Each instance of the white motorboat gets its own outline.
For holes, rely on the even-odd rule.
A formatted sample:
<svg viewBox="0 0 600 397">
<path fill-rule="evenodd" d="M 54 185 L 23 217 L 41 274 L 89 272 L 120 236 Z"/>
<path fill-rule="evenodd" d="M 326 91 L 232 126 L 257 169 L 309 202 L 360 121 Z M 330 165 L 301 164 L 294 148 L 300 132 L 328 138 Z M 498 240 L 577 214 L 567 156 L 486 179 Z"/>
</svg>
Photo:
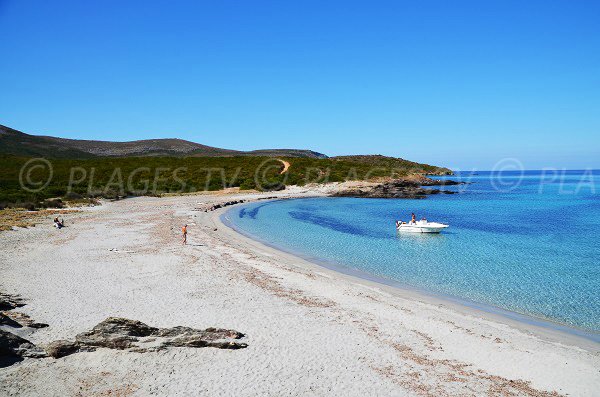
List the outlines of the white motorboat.
<svg viewBox="0 0 600 397">
<path fill-rule="evenodd" d="M 397 230 L 401 232 L 418 233 L 439 233 L 446 228 L 450 226 L 445 224 L 434 222 L 429 222 L 426 220 L 421 220 L 419 221 L 406 223 L 401 221 L 396 221 L 396 226 Z"/>
</svg>

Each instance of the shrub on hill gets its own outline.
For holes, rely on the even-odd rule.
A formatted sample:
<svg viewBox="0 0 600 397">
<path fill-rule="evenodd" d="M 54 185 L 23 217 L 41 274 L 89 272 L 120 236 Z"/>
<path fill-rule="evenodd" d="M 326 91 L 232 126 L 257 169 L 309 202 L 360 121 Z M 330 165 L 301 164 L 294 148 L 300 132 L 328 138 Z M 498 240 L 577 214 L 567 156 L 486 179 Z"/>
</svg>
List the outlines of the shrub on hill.
<svg viewBox="0 0 600 397">
<path fill-rule="evenodd" d="M 242 156 L 231 157 L 141 157 L 74 159 L 33 160 L 26 157 L 0 156 L 0 202 L 13 206 L 26 203 L 35 203 L 39 206 L 48 199 L 61 197 L 70 200 L 99 197 L 114 199 L 126 196 L 153 195 L 219 190 L 232 187 L 238 187 L 243 190 L 279 190 L 288 185 L 304 185 L 310 183 L 340 182 L 350 180 L 371 180 L 381 178 L 397 178 L 412 174 L 442 174 L 451 173 L 448 169 L 382 156 L 352 156 L 322 159 L 314 158 L 281 158 L 290 164 L 289 170 L 282 174 L 283 162 L 275 158 Z"/>
</svg>

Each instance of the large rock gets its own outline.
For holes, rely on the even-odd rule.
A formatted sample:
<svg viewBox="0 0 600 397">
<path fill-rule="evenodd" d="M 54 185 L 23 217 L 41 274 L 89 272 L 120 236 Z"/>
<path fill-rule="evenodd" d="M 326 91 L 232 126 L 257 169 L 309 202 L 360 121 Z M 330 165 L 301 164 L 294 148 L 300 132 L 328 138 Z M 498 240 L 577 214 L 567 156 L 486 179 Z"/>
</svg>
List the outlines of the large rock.
<svg viewBox="0 0 600 397">
<path fill-rule="evenodd" d="M 16 308 L 25 306 L 23 299 L 18 296 L 0 292 L 0 325 L 6 325 L 15 328 L 20 328 L 24 326 L 35 328 L 43 328 L 49 325 L 42 323 L 38 323 L 31 319 L 27 314 L 13 311 L 10 311 Z"/>
<path fill-rule="evenodd" d="M 89 331 L 78 334 L 74 341 L 62 340 L 54 341 L 46 345 L 44 349 L 40 348 L 29 341 L 14 334 L 0 329 L 0 357 L 5 357 L 18 359 L 27 358 L 41 358 L 49 356 L 55 358 L 59 358 L 83 351 L 93 351 L 100 347 L 135 352 L 145 352 L 162 350 L 171 347 L 187 347 L 191 348 L 210 347 L 225 349 L 239 349 L 247 347 L 247 343 L 241 343 L 236 340 L 243 338 L 244 334 L 234 330 L 217 328 L 209 328 L 202 330 L 180 326 L 169 328 L 158 328 L 149 326 L 143 322 L 122 318 L 110 317 L 100 323 Z"/>
<path fill-rule="evenodd" d="M 208 328 L 204 330 L 199 330 L 186 327 L 174 327 L 159 330 L 155 335 L 159 337 L 166 337 L 171 338 L 163 342 L 163 346 L 184 347 L 213 347 L 225 349 L 237 349 L 247 347 L 246 343 L 240 343 L 232 341 L 228 341 L 225 339 L 240 339 L 245 335 L 237 331 L 217 328 Z"/>
<path fill-rule="evenodd" d="M 77 335 L 74 341 L 59 340 L 46 345 L 46 352 L 54 358 L 58 358 L 82 351 L 93 351 L 99 347 L 121 350 L 126 350 L 134 352 L 145 352 L 162 350 L 169 347 L 189 347 L 193 348 L 210 347 L 225 349 L 239 349 L 247 347 L 247 344 L 234 341 L 243 337 L 245 335 L 235 330 L 216 328 L 209 328 L 202 330 L 180 326 L 169 328 L 155 328 L 138 321 L 121 318 L 110 317 L 97 325 L 91 330 Z"/>
<path fill-rule="evenodd" d="M 45 351 L 46 351 L 48 355 L 54 358 L 60 358 L 81 351 L 81 346 L 79 343 L 65 340 L 58 340 L 52 342 L 45 347 Z"/>
<path fill-rule="evenodd" d="M 32 328 L 43 328 L 48 327 L 48 324 L 35 322 L 32 318 L 27 315 L 27 314 L 14 311 L 7 311 L 3 312 L 0 312 L 0 325 L 6 325 L 15 328 L 21 328 L 25 326 Z"/>
<path fill-rule="evenodd" d="M 17 296 L 4 293 L 0 292 L 0 311 L 2 311 L 11 310 L 15 308 L 24 306 L 25 304 L 21 298 Z"/>
<path fill-rule="evenodd" d="M 34 345 L 33 343 L 10 332 L 0 329 L 0 356 L 14 357 L 25 358 L 25 357 L 38 358 L 46 357 L 44 350 Z"/>
<path fill-rule="evenodd" d="M 133 342 L 137 341 L 139 337 L 148 337 L 159 329 L 150 327 L 142 322 L 123 318 L 110 317 L 97 325 L 90 331 L 76 335 L 76 340 L 81 346 L 98 347 L 104 347 L 114 349 L 125 349 L 133 347 Z"/>
<path fill-rule="evenodd" d="M 0 312 L 0 325 L 4 325 L 9 326 L 15 328 L 20 328 L 23 326 L 22 325 L 3 312 Z"/>
</svg>

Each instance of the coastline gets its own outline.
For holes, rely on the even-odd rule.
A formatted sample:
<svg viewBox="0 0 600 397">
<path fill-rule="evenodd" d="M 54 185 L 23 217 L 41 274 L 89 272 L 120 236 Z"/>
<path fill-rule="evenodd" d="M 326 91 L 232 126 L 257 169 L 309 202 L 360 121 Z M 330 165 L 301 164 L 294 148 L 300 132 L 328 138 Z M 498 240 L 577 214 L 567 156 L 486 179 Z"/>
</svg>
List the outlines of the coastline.
<svg viewBox="0 0 600 397">
<path fill-rule="evenodd" d="M 215 224 L 219 223 L 237 233 L 239 240 L 245 240 L 245 244 L 256 243 L 261 244 L 261 249 L 269 250 L 273 255 L 290 255 L 286 259 L 299 266 L 312 268 L 314 266 L 330 271 L 332 275 L 341 277 L 346 276 L 350 282 L 364 283 L 370 287 L 383 289 L 389 293 L 426 301 L 433 304 L 440 304 L 462 312 L 502 322 L 522 330 L 552 341 L 571 344 L 596 353 L 600 352 L 600 334 L 547 319 L 508 310 L 494 305 L 472 301 L 458 297 L 408 285 L 391 279 L 348 267 L 342 264 L 303 254 L 265 241 L 249 233 L 238 227 L 226 217 L 235 207 L 244 206 L 251 203 L 242 203 L 224 209 L 213 215 Z M 307 195 L 300 198 L 313 198 Z M 268 201 L 276 201 L 282 199 L 271 199 Z"/>
<path fill-rule="evenodd" d="M 374 395 L 443 396 L 464 395 L 521 396 L 594 395 L 600 386 L 600 354 L 587 340 L 549 330 L 530 326 L 441 299 L 336 272 L 248 238 L 224 225 L 219 218 L 229 207 L 212 210 L 216 205 L 241 200 L 323 196 L 318 189 L 288 189 L 275 193 L 201 194 L 158 198 L 144 197 L 106 203 L 71 215 L 61 231 L 52 227 L 51 220 L 32 228 L 0 233 L 1 292 L 20 296 L 26 305 L 13 310 L 49 326 L 41 329 L 0 327 L 43 347 L 57 340 L 71 340 L 110 317 L 121 317 L 168 330 L 178 326 L 204 330 L 213 327 L 240 331 L 246 348 L 237 350 L 179 347 L 143 352 L 127 349 L 100 348 L 59 358 L 30 358 L 0 369 L 0 395 L 21 395 L 184 395 L 192 391 L 223 395 Z M 189 225 L 189 245 L 182 246 L 180 230 L 184 223 Z"/>
</svg>

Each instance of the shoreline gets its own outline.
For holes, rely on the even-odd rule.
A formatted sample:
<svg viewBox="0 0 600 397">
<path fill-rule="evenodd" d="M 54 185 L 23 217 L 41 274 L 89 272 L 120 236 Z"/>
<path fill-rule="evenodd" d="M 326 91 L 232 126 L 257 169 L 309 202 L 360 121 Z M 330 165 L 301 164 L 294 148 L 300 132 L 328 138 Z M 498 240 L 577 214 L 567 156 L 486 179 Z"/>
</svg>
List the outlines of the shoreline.
<svg viewBox="0 0 600 397">
<path fill-rule="evenodd" d="M 0 394 L 34 396 L 42 394 L 68 396 L 93 395 L 184 395 L 194 390 L 216 395 L 322 395 L 341 394 L 349 396 L 375 395 L 438 396 L 471 395 L 552 397 L 566 395 L 594 396 L 600 385 L 600 355 L 595 344 L 582 338 L 524 324 L 438 298 L 341 273 L 252 240 L 223 224 L 219 217 L 233 207 L 216 207 L 237 200 L 255 201 L 269 198 L 319 197 L 325 192 L 307 189 L 273 193 L 147 197 L 106 203 L 69 216 L 66 229 L 56 230 L 49 219 L 33 228 L 1 233 L 0 268 L 0 292 L 20 296 L 26 305 L 11 312 L 49 325 L 43 329 L 2 327 L 43 349 L 55 341 L 71 341 L 113 316 L 139 322 L 161 329 L 234 330 L 242 334 L 243 349 L 228 350 L 205 347 L 167 347 L 153 351 L 154 341 L 142 352 L 129 349 L 102 348 L 77 352 L 62 358 L 28 358 L 0 369 Z M 181 225 L 189 224 L 188 246 L 181 243 Z"/>
<path fill-rule="evenodd" d="M 530 332 L 545 339 L 555 342 L 568 343 L 595 353 L 600 352 L 600 334 L 594 332 L 526 314 L 515 312 L 489 304 L 471 301 L 458 297 L 408 285 L 400 282 L 360 270 L 347 267 L 342 264 L 307 255 L 269 243 L 241 229 L 225 217 L 236 207 L 249 205 L 253 202 L 246 202 L 220 209 L 213 215 L 213 222 L 218 223 L 233 231 L 248 245 L 260 245 L 261 249 L 265 249 L 274 255 L 288 256 L 287 260 L 291 260 L 297 265 L 314 270 L 314 266 L 323 270 L 329 271 L 333 276 L 338 276 L 351 282 L 362 284 L 374 288 L 380 288 L 386 292 L 395 295 L 417 299 L 433 304 L 446 306 L 460 312 L 501 322 L 526 332 Z M 321 196 L 304 196 L 300 197 L 268 199 L 264 201 L 275 201 L 299 198 L 315 198 Z"/>
</svg>

